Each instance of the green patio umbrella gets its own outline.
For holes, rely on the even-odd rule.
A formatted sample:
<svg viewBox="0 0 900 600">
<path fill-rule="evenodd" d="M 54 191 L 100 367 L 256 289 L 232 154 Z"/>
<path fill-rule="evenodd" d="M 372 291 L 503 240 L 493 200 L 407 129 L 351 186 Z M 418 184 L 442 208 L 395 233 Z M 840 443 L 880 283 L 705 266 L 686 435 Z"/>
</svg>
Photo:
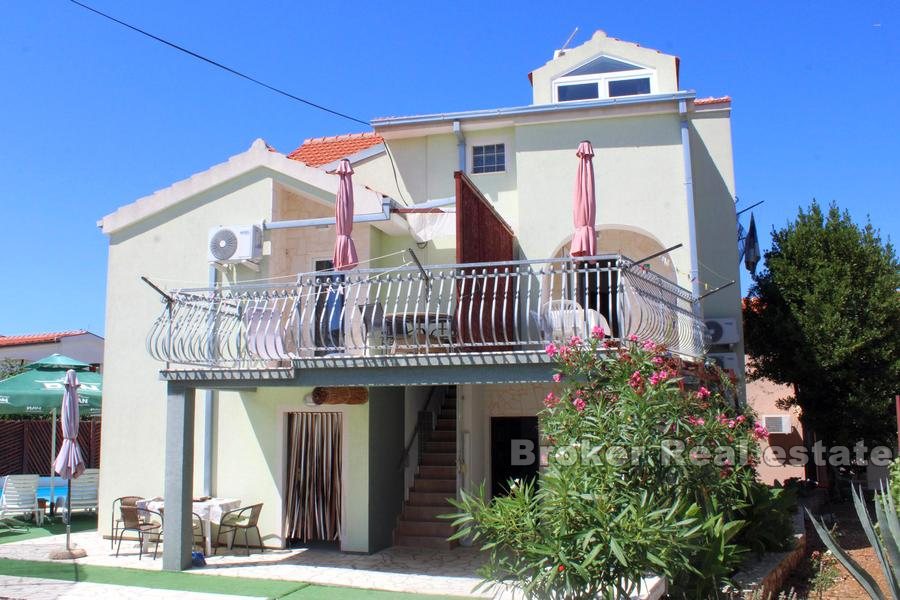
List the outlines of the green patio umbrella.
<svg viewBox="0 0 900 600">
<path fill-rule="evenodd" d="M 89 370 L 90 365 L 59 354 L 54 354 L 48 357 L 27 365 L 27 371 L 0 381 L 0 415 L 53 415 L 59 408 L 64 390 L 65 377 L 68 369 L 76 370 L 81 385 L 78 389 L 80 416 L 99 416 L 101 411 L 102 375 Z"/>
<path fill-rule="evenodd" d="M 56 455 L 56 418 L 65 390 L 66 372 L 70 369 L 74 369 L 81 385 L 78 389 L 79 410 L 80 416 L 99 416 L 101 412 L 102 375 L 89 370 L 91 365 L 60 354 L 53 354 L 26 366 L 26 371 L 0 381 L 0 415 L 46 415 L 52 418 L 51 433 L 50 463 Z M 51 502 L 53 497 L 54 479 L 51 466 L 50 478 Z"/>
</svg>

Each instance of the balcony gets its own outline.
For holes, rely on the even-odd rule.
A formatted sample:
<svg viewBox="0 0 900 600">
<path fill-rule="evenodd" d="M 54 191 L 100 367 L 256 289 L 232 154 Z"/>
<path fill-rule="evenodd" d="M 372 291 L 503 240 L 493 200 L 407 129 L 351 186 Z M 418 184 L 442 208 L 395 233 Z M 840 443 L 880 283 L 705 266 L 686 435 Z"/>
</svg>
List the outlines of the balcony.
<svg viewBox="0 0 900 600">
<path fill-rule="evenodd" d="M 407 265 L 397 268 L 299 274 L 292 284 L 250 284 L 171 291 L 146 340 L 149 353 L 172 368 L 252 370 L 312 366 L 323 361 L 352 364 L 363 359 L 370 365 L 400 357 L 445 357 L 539 354 L 549 342 L 587 336 L 598 326 L 612 339 L 621 340 L 633 335 L 666 344 L 671 351 L 688 358 L 701 356 L 706 350 L 706 329 L 695 313 L 691 292 L 620 255 L 604 255 L 576 261 L 569 258 L 428 266 Z"/>
</svg>

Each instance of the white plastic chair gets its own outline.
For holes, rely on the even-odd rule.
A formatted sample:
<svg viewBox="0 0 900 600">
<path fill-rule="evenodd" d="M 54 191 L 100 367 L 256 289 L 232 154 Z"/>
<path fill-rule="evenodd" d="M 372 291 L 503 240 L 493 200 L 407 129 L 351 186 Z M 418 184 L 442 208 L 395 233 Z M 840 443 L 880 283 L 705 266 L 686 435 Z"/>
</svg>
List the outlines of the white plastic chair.
<svg viewBox="0 0 900 600">
<path fill-rule="evenodd" d="M 8 475 L 4 484 L 2 498 L 0 498 L 0 520 L 7 520 L 26 514 L 33 514 L 36 525 L 42 525 L 43 511 L 39 508 L 37 494 L 39 475 Z"/>
<path fill-rule="evenodd" d="M 603 315 L 594 309 L 584 309 L 577 301 L 566 299 L 559 299 L 546 302 L 543 306 L 541 312 L 541 329 L 546 340 L 564 340 L 576 335 L 587 339 L 594 327 L 599 326 L 609 335 L 611 330 L 607 321 Z"/>
<path fill-rule="evenodd" d="M 98 505 L 99 469 L 86 469 L 81 476 L 69 482 L 71 490 L 71 510 L 74 511 L 78 510 L 97 511 Z M 65 496 L 61 496 L 56 498 L 56 505 L 61 512 L 68 519 Z"/>
</svg>

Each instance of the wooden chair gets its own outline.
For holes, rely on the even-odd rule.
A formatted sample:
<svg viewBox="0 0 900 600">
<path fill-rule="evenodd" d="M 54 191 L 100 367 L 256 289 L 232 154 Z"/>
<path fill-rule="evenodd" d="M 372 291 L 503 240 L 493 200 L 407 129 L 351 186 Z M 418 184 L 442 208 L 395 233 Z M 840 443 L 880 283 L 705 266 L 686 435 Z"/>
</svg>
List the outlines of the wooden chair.
<svg viewBox="0 0 900 600">
<path fill-rule="evenodd" d="M 234 532 L 235 537 L 238 530 L 243 530 L 245 539 L 245 548 L 249 556 L 249 545 L 248 532 L 251 528 L 255 530 L 260 541 L 260 548 L 264 553 L 264 548 L 260 532 L 257 525 L 259 517 L 263 504 L 259 503 L 229 511 L 223 515 L 216 538 L 216 548 L 214 551 L 216 554 L 220 538 L 224 534 L 228 534 Z"/>
<path fill-rule="evenodd" d="M 135 505 L 120 505 L 121 521 L 116 552 L 117 558 L 125 531 L 133 531 L 138 534 L 139 542 L 139 561 L 143 555 L 145 536 L 155 536 L 154 559 L 157 557 L 158 547 L 162 537 L 163 517 L 161 513 L 147 509 L 141 509 Z M 154 515 L 159 521 L 154 520 Z"/>
</svg>

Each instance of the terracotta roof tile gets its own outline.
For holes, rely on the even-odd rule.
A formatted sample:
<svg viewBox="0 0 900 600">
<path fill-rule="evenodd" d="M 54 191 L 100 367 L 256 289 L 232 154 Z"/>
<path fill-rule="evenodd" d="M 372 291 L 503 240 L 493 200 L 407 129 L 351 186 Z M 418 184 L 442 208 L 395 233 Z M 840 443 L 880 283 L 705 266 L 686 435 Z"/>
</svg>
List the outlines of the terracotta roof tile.
<svg viewBox="0 0 900 600">
<path fill-rule="evenodd" d="M 297 160 L 311 166 L 317 167 L 354 154 L 383 142 L 383 137 L 372 132 L 306 139 L 301 146 L 286 156 L 291 159 Z"/>
<path fill-rule="evenodd" d="M 730 103 L 732 100 L 730 96 L 724 96 L 720 97 L 716 97 L 700 98 L 694 100 L 694 105 L 700 105 L 723 104 Z"/>
<path fill-rule="evenodd" d="M 58 342 L 61 338 L 66 337 L 85 334 L 89 332 L 83 330 L 74 330 L 59 332 L 15 335 L 11 336 L 0 336 L 0 347 L 5 347 L 25 345 Z"/>
</svg>

